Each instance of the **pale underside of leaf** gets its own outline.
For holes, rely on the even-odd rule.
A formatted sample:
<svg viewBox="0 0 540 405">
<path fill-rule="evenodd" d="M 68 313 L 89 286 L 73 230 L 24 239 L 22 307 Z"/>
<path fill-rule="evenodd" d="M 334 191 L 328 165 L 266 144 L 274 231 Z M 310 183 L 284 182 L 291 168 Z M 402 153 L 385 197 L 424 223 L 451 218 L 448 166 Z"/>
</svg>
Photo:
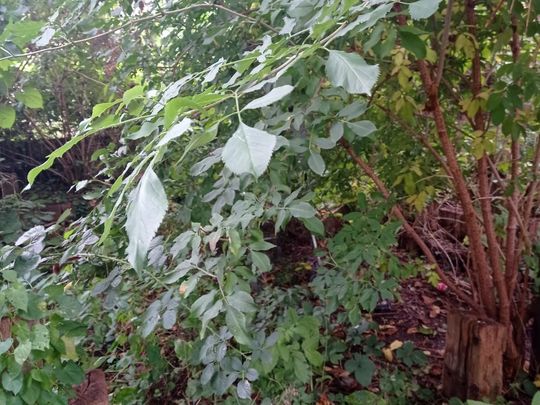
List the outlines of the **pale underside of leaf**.
<svg viewBox="0 0 540 405">
<path fill-rule="evenodd" d="M 239 127 L 226 144 L 222 153 L 222 159 L 228 169 L 238 175 L 246 173 L 250 173 L 257 177 L 263 174 L 267 167 L 270 161 L 276 141 L 276 136 L 255 128 L 250 127 L 241 122 Z"/>
</svg>

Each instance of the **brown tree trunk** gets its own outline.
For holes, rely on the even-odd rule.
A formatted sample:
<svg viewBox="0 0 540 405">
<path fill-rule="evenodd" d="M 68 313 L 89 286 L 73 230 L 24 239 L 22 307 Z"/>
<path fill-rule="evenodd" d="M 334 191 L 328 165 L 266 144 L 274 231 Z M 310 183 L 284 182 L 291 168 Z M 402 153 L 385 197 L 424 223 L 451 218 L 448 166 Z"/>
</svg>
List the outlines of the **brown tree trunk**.
<svg viewBox="0 0 540 405">
<path fill-rule="evenodd" d="M 448 397 L 458 397 L 462 399 L 495 399 L 501 392 L 503 385 L 503 356 L 506 346 L 507 328 L 502 324 L 492 321 L 481 320 L 477 316 L 457 311 L 451 311 L 448 316 L 448 327 L 446 343 L 446 351 L 444 361 L 443 384 L 443 394 Z"/>
</svg>

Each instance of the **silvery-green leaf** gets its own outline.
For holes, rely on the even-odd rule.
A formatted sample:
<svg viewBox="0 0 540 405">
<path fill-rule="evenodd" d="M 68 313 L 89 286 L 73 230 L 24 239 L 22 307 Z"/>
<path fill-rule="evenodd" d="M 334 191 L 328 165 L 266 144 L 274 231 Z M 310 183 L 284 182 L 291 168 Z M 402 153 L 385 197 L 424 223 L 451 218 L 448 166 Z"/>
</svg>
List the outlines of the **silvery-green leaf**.
<svg viewBox="0 0 540 405">
<path fill-rule="evenodd" d="M 34 40 L 35 45 L 38 47 L 42 47 L 48 45 L 50 41 L 54 35 L 56 31 L 56 30 L 51 27 L 46 27 L 39 37 Z"/>
<path fill-rule="evenodd" d="M 303 201 L 295 201 L 288 207 L 290 211 L 291 215 L 297 218 L 311 218 L 315 216 L 316 212 L 314 208 L 308 203 Z"/>
<path fill-rule="evenodd" d="M 284 24 L 282 28 L 279 32 L 280 35 L 292 34 L 291 33 L 294 28 L 296 24 L 296 19 L 287 17 L 284 17 Z"/>
<path fill-rule="evenodd" d="M 214 80 L 221 67 L 225 62 L 225 58 L 221 58 L 209 68 L 209 72 L 204 76 L 203 83 L 210 82 Z"/>
<path fill-rule="evenodd" d="M 379 75 L 379 65 L 368 65 L 363 58 L 356 54 L 333 50 L 329 52 L 329 57 L 326 66 L 326 72 L 333 85 L 338 86 L 342 86 L 348 93 L 355 94 L 364 94 L 371 95 L 371 91 L 376 82 Z"/>
<path fill-rule="evenodd" d="M 18 347 L 13 351 L 15 361 L 20 365 L 22 365 L 26 360 L 30 354 L 32 348 L 32 344 L 29 340 L 25 340 L 25 341 L 19 343 Z"/>
<path fill-rule="evenodd" d="M 127 210 L 127 215 L 126 228 L 129 240 L 129 244 L 126 250 L 129 261 L 137 271 L 142 268 L 150 243 L 158 229 L 165 215 L 168 204 L 166 195 L 162 185 L 159 179 L 151 167 L 147 168 L 138 185 L 132 194 Z"/>
<path fill-rule="evenodd" d="M 361 24 L 361 28 L 357 32 L 363 31 L 373 26 L 391 10 L 393 6 L 393 2 L 388 4 L 383 4 L 379 6 L 375 9 L 367 13 L 359 15 L 359 17 L 354 21 L 350 23 L 345 27 L 339 31 L 336 37 L 340 37 L 345 35 Z"/>
<path fill-rule="evenodd" d="M 334 123 L 330 129 L 330 139 L 334 141 L 335 142 L 339 141 L 342 137 L 344 133 L 344 131 L 343 124 L 340 122 L 336 122 L 338 123 Z"/>
<path fill-rule="evenodd" d="M 320 154 L 318 153 L 311 153 L 310 157 L 308 159 L 308 165 L 312 171 L 321 176 L 324 174 L 325 168 L 325 163 Z"/>
<path fill-rule="evenodd" d="M 8 351 L 13 343 L 13 339 L 11 338 L 9 338 L 4 341 L 0 341 L 0 354 L 2 354 Z"/>
<path fill-rule="evenodd" d="M 166 144 L 173 139 L 180 137 L 185 132 L 191 128 L 192 120 L 188 118 L 184 118 L 180 123 L 176 124 L 171 128 L 167 132 L 163 138 L 161 139 L 157 145 L 158 147 Z"/>
<path fill-rule="evenodd" d="M 242 399 L 247 399 L 251 398 L 251 386 L 250 382 L 246 379 L 245 379 L 238 382 L 237 387 L 237 393 L 239 398 Z"/>
<path fill-rule="evenodd" d="M 246 173 L 250 173 L 257 177 L 263 174 L 269 164 L 276 141 L 276 136 L 270 134 L 264 131 L 254 128 L 248 126 L 241 122 L 240 125 L 236 131 L 227 142 L 222 153 L 222 159 L 228 169 L 238 175 Z"/>
<path fill-rule="evenodd" d="M 290 85 L 286 85 L 278 87 L 271 90 L 270 92 L 263 96 L 254 100 L 253 100 L 244 107 L 244 110 L 251 109 L 255 109 L 267 106 L 271 104 L 280 100 L 289 94 L 294 90 L 294 87 Z"/>
<path fill-rule="evenodd" d="M 372 132 L 376 131 L 376 127 L 375 126 L 371 121 L 363 120 L 361 121 L 353 122 L 349 122 L 347 123 L 347 127 L 353 131 L 357 136 L 361 138 L 369 136 Z"/>
<path fill-rule="evenodd" d="M 431 16 L 437 11 L 440 4 L 441 0 L 419 0 L 409 4 L 409 12 L 413 20 L 425 19 Z"/>
</svg>

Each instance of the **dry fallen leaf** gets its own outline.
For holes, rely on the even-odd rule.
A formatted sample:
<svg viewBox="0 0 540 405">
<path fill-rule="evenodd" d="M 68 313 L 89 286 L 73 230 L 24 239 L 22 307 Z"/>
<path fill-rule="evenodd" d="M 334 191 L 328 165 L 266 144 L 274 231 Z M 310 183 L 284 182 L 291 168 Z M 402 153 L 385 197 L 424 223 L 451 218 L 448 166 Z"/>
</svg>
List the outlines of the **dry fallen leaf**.
<svg viewBox="0 0 540 405">
<path fill-rule="evenodd" d="M 441 308 L 439 306 L 435 305 L 433 305 L 430 310 L 429 316 L 431 317 L 429 318 L 434 318 L 438 316 L 441 312 Z"/>
<path fill-rule="evenodd" d="M 403 342 L 399 340 L 395 340 L 390 344 L 389 349 L 392 351 L 396 350 L 402 347 L 403 346 Z"/>
<path fill-rule="evenodd" d="M 392 362 L 393 360 L 393 354 L 391 349 L 389 348 L 383 348 L 382 351 L 385 357 L 388 362 Z"/>
</svg>

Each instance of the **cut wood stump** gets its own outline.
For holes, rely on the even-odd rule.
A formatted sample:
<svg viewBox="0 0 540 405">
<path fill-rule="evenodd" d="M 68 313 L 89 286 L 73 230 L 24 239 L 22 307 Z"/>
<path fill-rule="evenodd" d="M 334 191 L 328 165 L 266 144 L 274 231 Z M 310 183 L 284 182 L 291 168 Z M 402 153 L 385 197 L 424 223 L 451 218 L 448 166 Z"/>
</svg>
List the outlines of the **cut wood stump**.
<svg viewBox="0 0 540 405">
<path fill-rule="evenodd" d="M 101 369 L 94 369 L 87 373 L 85 381 L 79 385 L 75 387 L 76 398 L 70 400 L 69 405 L 109 405 L 108 394 L 108 389 L 105 374 Z"/>
<path fill-rule="evenodd" d="M 451 311 L 448 315 L 448 327 L 444 360 L 443 383 L 443 394 L 448 397 L 457 397 L 461 399 L 495 399 L 501 392 L 503 385 L 503 353 L 505 352 L 507 335 L 506 329 L 503 325 L 493 321 L 480 320 L 477 316 L 457 311 Z"/>
</svg>

